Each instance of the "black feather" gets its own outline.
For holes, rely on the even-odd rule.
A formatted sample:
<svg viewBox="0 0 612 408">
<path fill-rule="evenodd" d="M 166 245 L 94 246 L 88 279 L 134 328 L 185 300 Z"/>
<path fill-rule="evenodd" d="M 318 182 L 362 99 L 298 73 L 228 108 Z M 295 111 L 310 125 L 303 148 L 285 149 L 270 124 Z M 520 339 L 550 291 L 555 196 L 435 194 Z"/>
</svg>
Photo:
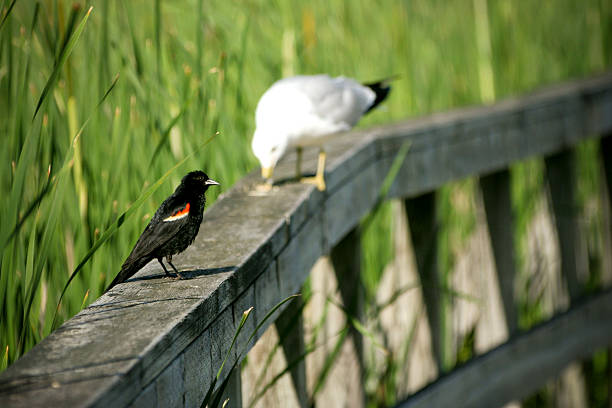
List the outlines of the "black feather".
<svg viewBox="0 0 612 408">
<path fill-rule="evenodd" d="M 371 83 L 365 84 L 362 84 L 375 92 L 376 97 L 374 101 L 371 106 L 367 109 L 365 113 L 369 112 L 379 105 L 382 102 L 386 99 L 391 89 L 390 83 L 391 77 L 386 79 Z"/>
<path fill-rule="evenodd" d="M 162 259 L 184 251 L 193 241 L 197 235 L 202 220 L 205 203 L 205 193 L 211 182 L 216 183 L 201 171 L 194 171 L 185 176 L 173 194 L 164 201 L 156 212 L 136 243 L 134 247 L 122 266 L 121 270 L 106 290 L 110 289 L 114 286 L 127 280 L 150 261 L 156 259 L 161 263 Z M 189 204 L 189 214 L 182 218 L 170 221 L 164 221 L 169 217 L 184 209 Z"/>
</svg>

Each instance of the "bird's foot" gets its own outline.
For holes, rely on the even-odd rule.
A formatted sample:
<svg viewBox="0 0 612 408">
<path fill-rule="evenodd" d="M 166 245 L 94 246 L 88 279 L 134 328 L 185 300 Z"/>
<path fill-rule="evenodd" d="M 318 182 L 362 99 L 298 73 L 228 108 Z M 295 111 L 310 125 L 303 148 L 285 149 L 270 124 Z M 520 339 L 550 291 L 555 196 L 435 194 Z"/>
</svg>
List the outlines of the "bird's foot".
<svg viewBox="0 0 612 408">
<path fill-rule="evenodd" d="M 278 188 L 273 186 L 271 182 L 265 182 L 267 183 L 259 184 L 255 185 L 251 191 L 249 191 L 248 195 L 251 196 L 265 196 L 273 190 Z"/>
<path fill-rule="evenodd" d="M 261 192 L 267 192 L 271 191 L 273 187 L 272 183 L 266 182 L 265 183 L 256 185 L 255 188 L 256 191 Z"/>
<path fill-rule="evenodd" d="M 326 186 L 324 178 L 321 174 L 313 177 L 305 177 L 300 179 L 301 184 L 302 183 L 309 184 L 313 184 L 317 187 L 319 191 L 324 191 L 326 190 Z"/>
<path fill-rule="evenodd" d="M 175 279 L 182 280 L 188 279 L 186 277 L 177 271 L 176 270 L 176 275 Z"/>
</svg>

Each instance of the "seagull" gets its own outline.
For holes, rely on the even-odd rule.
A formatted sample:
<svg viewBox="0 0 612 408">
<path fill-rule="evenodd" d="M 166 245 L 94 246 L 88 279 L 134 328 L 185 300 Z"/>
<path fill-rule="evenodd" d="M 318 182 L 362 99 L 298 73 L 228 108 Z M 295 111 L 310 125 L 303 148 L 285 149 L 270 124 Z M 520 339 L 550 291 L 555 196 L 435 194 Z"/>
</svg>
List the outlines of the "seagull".
<svg viewBox="0 0 612 408">
<path fill-rule="evenodd" d="M 326 156 L 323 144 L 338 133 L 350 130 L 362 116 L 372 110 L 386 98 L 390 90 L 389 79 L 367 84 L 361 84 L 355 80 L 341 76 L 333 78 L 325 74 L 317 75 L 288 77 L 275 82 L 262 96 L 258 103 L 255 114 L 256 127 L 252 142 L 252 149 L 261 165 L 262 177 L 269 181 L 273 174 L 273 170 L 278 161 L 288 149 L 295 148 L 297 153 L 296 168 L 296 178 L 301 179 L 301 155 L 304 147 L 316 146 L 320 149 L 315 177 L 302 178 L 302 182 L 315 184 L 320 191 L 325 190 L 324 170 Z"/>
</svg>

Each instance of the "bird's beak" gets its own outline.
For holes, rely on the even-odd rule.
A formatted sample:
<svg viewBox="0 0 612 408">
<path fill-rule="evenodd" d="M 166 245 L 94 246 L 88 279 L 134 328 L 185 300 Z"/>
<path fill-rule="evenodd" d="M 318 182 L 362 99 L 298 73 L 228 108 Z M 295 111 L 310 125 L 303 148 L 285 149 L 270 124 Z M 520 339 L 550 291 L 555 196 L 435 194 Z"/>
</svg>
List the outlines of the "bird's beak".
<svg viewBox="0 0 612 408">
<path fill-rule="evenodd" d="M 207 179 L 209 180 L 206 180 L 205 185 L 219 185 L 221 184 L 216 181 L 211 179 Z"/>
<path fill-rule="evenodd" d="M 273 171 L 273 167 L 262 167 L 262 176 L 264 179 L 268 179 L 272 177 Z"/>
</svg>

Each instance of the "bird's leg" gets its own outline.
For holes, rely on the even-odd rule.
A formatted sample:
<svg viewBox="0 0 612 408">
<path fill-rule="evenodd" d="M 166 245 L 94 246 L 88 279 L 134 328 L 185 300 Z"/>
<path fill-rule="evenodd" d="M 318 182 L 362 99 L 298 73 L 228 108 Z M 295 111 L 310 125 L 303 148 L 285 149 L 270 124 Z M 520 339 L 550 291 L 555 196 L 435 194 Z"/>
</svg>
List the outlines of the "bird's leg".
<svg viewBox="0 0 612 408">
<path fill-rule="evenodd" d="M 325 166 L 326 160 L 326 154 L 325 152 L 322 148 L 319 153 L 317 172 L 315 178 L 317 181 L 317 185 L 319 189 L 319 190 L 324 191 L 326 188 L 324 177 Z"/>
<path fill-rule="evenodd" d="M 303 148 L 301 146 L 297 146 L 299 147 L 296 147 L 296 179 L 299 180 L 301 175 L 302 152 Z"/>
<path fill-rule="evenodd" d="M 177 275 L 180 279 L 184 279 L 184 278 L 179 272 L 176 267 L 172 264 L 172 256 L 170 255 L 166 257 L 166 259 L 168 263 L 174 270 Z"/>
<path fill-rule="evenodd" d="M 315 184 L 320 191 L 324 191 L 326 188 L 324 177 L 325 166 L 326 158 L 326 154 L 322 148 L 319 153 L 317 171 L 315 176 L 313 177 L 301 178 L 301 182 Z"/>
<path fill-rule="evenodd" d="M 167 269 L 166 268 L 162 261 L 162 258 L 157 258 L 158 261 L 161 265 L 166 275 L 167 276 L 171 276 Z"/>
</svg>

